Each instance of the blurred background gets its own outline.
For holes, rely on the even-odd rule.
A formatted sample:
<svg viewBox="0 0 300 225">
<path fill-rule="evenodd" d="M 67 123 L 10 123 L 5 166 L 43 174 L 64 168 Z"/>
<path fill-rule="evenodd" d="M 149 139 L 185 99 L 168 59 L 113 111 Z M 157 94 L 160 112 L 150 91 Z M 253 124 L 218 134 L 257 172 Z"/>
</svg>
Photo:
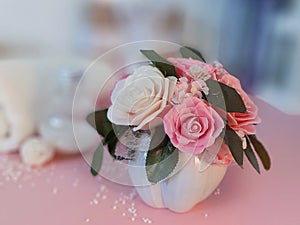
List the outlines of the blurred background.
<svg viewBox="0 0 300 225">
<path fill-rule="evenodd" d="M 218 59 L 231 73 L 240 78 L 246 90 L 257 95 L 285 112 L 296 114 L 300 114 L 300 62 L 300 0 L 200 0 L 162 0 L 158 1 L 118 0 L 29 0 L 25 1 L 13 0 L 0 0 L 0 61 L 19 59 L 30 60 L 44 60 L 49 62 L 47 72 L 52 73 L 52 67 L 59 67 L 72 59 L 83 58 L 91 61 L 106 51 L 121 44 L 133 41 L 154 39 L 174 42 L 179 44 L 192 46 L 200 50 L 210 63 Z"/>
</svg>

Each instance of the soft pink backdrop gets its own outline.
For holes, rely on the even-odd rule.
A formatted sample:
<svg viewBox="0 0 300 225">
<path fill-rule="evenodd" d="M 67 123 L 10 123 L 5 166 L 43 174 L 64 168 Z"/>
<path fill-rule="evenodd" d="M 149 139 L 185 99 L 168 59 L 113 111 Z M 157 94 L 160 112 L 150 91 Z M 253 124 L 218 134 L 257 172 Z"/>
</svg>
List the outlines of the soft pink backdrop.
<svg viewBox="0 0 300 225">
<path fill-rule="evenodd" d="M 169 211 L 150 208 L 143 203 L 138 196 L 134 196 L 132 187 L 118 185 L 104 179 L 94 178 L 90 175 L 88 166 L 81 156 L 67 157 L 57 157 L 54 161 L 43 168 L 31 170 L 21 163 L 18 155 L 0 155 L 0 225 L 69 225 L 92 224 L 157 224 L 167 224 L 244 225 L 262 224 L 267 225 L 293 225 L 300 224 L 299 206 L 300 202 L 300 181 L 299 177 L 300 167 L 300 144 L 300 116 L 289 116 L 282 113 L 263 102 L 256 100 L 259 107 L 263 123 L 257 127 L 258 136 L 269 150 L 272 160 L 272 166 L 271 171 L 257 175 L 254 169 L 250 168 L 247 162 L 243 170 L 235 166 L 230 167 L 218 191 L 202 203 L 198 205 L 189 212 L 184 214 L 177 214 Z"/>
</svg>

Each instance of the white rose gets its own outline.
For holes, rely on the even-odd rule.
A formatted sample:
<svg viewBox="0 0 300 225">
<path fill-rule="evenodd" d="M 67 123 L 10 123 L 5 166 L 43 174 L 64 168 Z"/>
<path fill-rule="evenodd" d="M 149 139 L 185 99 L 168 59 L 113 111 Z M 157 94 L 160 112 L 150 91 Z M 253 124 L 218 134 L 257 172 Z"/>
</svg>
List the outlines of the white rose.
<svg viewBox="0 0 300 225">
<path fill-rule="evenodd" d="M 151 66 L 144 66 L 135 70 L 134 73 L 125 79 L 118 82 L 112 94 L 111 98 L 112 104 L 108 111 L 108 118 L 112 123 L 120 125 L 130 125 L 135 126 L 134 131 L 141 129 L 159 115 L 167 105 L 175 90 L 177 79 L 176 77 L 169 77 L 165 78 L 163 74 L 156 68 Z"/>
</svg>

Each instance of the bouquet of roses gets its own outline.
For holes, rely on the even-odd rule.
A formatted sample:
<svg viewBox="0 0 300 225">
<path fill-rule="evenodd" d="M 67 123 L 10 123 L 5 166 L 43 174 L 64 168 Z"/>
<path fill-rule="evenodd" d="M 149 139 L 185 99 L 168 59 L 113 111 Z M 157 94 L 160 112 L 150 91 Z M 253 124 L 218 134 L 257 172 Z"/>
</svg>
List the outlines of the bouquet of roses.
<svg viewBox="0 0 300 225">
<path fill-rule="evenodd" d="M 227 72 L 220 63 L 207 64 L 200 52 L 189 47 L 181 47 L 182 58 L 164 58 L 152 50 L 140 50 L 149 60 L 147 64 L 136 68 L 131 74 L 124 75 L 116 84 L 111 95 L 111 106 L 107 109 L 95 112 L 88 116 L 89 123 L 95 127 L 100 135 L 104 137 L 94 154 L 91 170 L 93 175 L 97 175 L 101 167 L 104 148 L 107 144 L 108 151 L 115 160 L 134 160 L 134 147 L 126 147 L 126 154 L 119 155 L 116 149 L 122 136 L 137 138 L 144 134 L 148 134 L 155 139 L 151 134 L 154 129 L 162 129 L 165 134 L 163 139 L 158 144 L 147 151 L 146 169 L 149 181 L 155 183 L 160 181 L 172 173 L 178 162 L 178 153 L 182 152 L 197 155 L 204 160 L 209 159 L 209 163 L 220 161 L 228 165 L 233 160 L 243 168 L 244 154 L 256 171 L 260 173 L 257 155 L 267 171 L 270 167 L 270 159 L 264 147 L 255 135 L 255 125 L 260 123 L 257 107 L 247 94 L 242 88 L 239 80 Z M 219 148 L 214 147 L 217 144 Z"/>
</svg>

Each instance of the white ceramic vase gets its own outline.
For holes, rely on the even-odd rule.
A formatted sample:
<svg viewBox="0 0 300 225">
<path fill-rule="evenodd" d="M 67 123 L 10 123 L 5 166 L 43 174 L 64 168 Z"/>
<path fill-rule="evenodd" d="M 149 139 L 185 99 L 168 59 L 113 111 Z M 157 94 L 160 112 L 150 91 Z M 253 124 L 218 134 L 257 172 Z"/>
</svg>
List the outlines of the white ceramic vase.
<svg viewBox="0 0 300 225">
<path fill-rule="evenodd" d="M 181 213 L 186 212 L 193 208 L 198 203 L 202 201 L 210 195 L 217 187 L 222 180 L 225 174 L 227 169 L 226 165 L 211 164 L 204 170 L 200 172 L 199 169 L 199 160 L 197 156 L 186 153 L 179 152 L 179 161 L 173 173 L 166 179 L 156 184 L 149 183 L 145 169 L 137 165 L 145 165 L 146 152 L 137 155 L 136 159 L 130 163 L 129 173 L 132 181 L 139 195 L 144 202 L 149 205 L 156 208 L 167 208 L 175 212 Z"/>
</svg>

